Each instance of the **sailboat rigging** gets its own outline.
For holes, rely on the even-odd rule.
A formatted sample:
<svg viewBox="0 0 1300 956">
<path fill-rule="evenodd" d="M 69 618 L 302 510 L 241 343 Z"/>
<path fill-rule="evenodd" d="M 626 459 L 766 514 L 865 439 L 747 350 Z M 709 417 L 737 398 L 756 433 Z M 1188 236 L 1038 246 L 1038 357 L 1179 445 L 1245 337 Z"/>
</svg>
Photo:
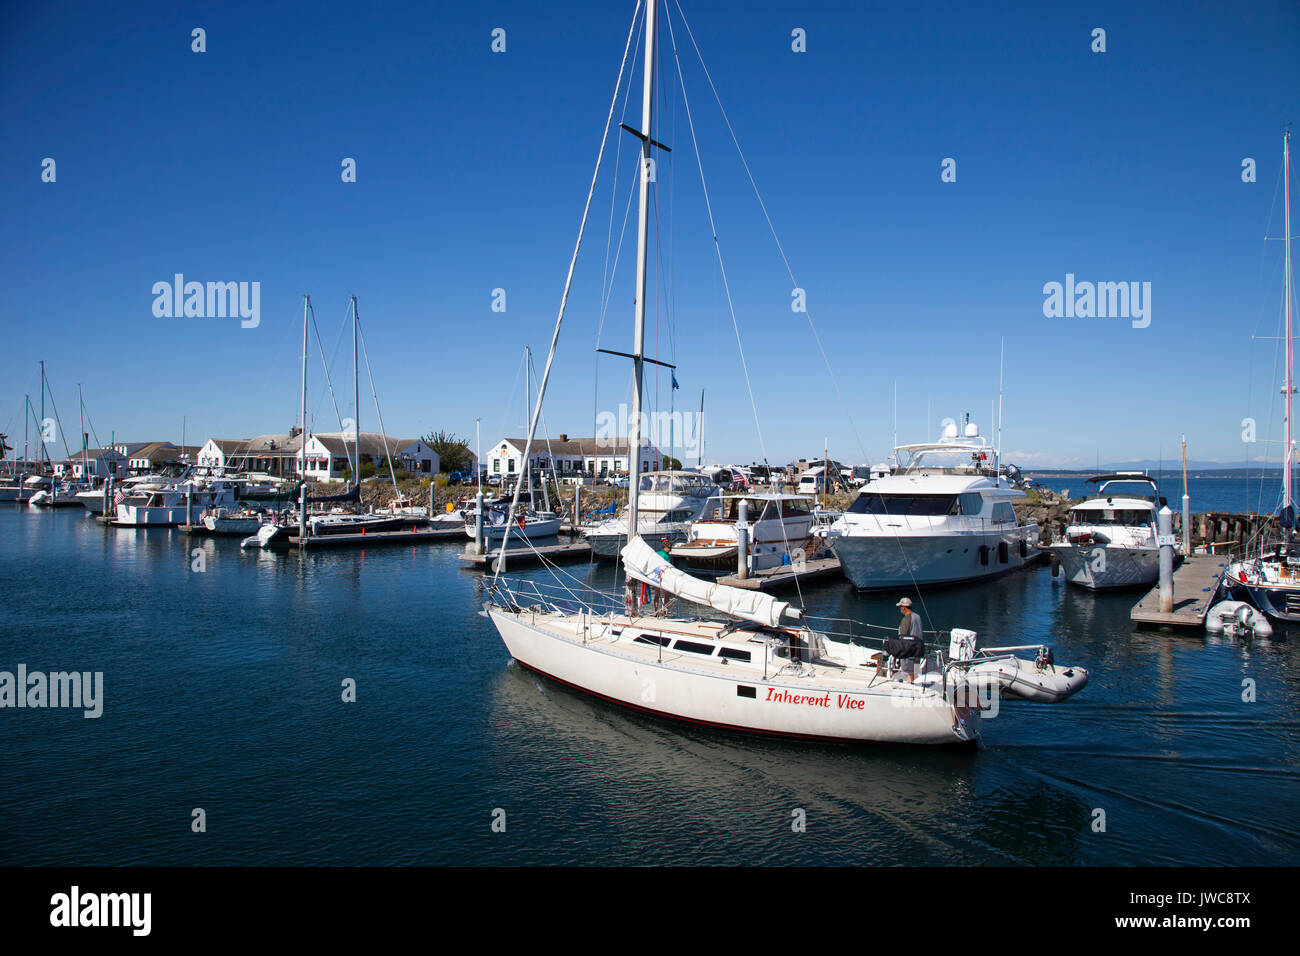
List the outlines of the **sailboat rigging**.
<svg viewBox="0 0 1300 956">
<path fill-rule="evenodd" d="M 947 655 L 937 651 L 913 668 L 898 669 L 847 634 L 814 628 L 802 609 L 764 593 L 702 581 L 670 565 L 638 535 L 638 489 L 642 452 L 644 341 L 652 157 L 664 145 L 652 139 L 659 0 L 644 7 L 643 97 L 640 129 L 622 126 L 642 142 L 633 342 L 633 411 L 629 439 L 629 541 L 620 554 L 629 581 L 622 598 L 569 587 L 557 571 L 555 588 L 503 577 L 510 531 L 508 524 L 484 612 L 519 665 L 585 693 L 659 716 L 738 731 L 809 739 L 970 746 L 977 740 L 979 714 L 997 692 L 1040 700 L 1060 700 L 1081 689 L 1089 677 L 1083 668 L 1056 668 L 1046 647 L 978 648 L 974 632 L 953 630 Z M 638 2 L 598 156 L 524 450 L 525 461 L 531 451 L 578 255 L 641 8 Z M 709 608 L 724 618 L 671 616 L 668 612 L 671 597 Z M 1033 662 L 1014 657 L 1013 650 L 1036 649 Z M 513 505 L 517 509 L 521 487 L 516 485 Z"/>
</svg>

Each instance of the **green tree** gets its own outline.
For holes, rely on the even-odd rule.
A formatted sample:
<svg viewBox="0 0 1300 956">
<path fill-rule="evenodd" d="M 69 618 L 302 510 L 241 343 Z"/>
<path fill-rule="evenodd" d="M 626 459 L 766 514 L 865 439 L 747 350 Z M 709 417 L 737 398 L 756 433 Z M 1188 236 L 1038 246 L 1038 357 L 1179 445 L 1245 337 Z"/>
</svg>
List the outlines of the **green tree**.
<svg viewBox="0 0 1300 956">
<path fill-rule="evenodd" d="M 670 456 L 663 456 L 663 468 L 666 470 L 680 470 L 682 467 L 680 460 Z"/>
<path fill-rule="evenodd" d="M 464 473 L 472 471 L 473 463 L 473 456 L 466 439 L 458 438 L 451 433 L 439 430 L 422 437 L 422 441 L 438 454 L 440 471 L 449 473 L 455 471 Z"/>
</svg>

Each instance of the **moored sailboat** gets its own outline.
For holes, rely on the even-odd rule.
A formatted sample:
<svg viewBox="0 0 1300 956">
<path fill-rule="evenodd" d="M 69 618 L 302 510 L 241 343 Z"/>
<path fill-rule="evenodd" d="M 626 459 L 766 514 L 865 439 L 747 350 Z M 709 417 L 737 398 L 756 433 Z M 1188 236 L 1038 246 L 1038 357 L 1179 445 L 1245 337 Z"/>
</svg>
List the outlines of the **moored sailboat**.
<svg viewBox="0 0 1300 956">
<path fill-rule="evenodd" d="M 1034 699 L 1063 700 L 1088 682 L 1082 668 L 1056 669 L 1043 648 L 1031 662 L 1014 658 L 1013 649 L 977 652 L 974 633 L 954 631 L 948 653 L 929 654 L 908 674 L 882 648 L 878 653 L 847 636 L 819 628 L 796 606 L 758 591 L 730 587 L 698 579 L 663 560 L 644 540 L 635 536 L 620 552 L 628 584 L 621 598 L 569 587 L 561 578 L 552 589 L 503 577 L 512 525 L 508 523 L 485 611 L 514 660 L 521 666 L 577 690 L 629 708 L 680 721 L 750 733 L 817 740 L 971 746 L 977 741 L 979 714 L 994 705 L 993 691 Z M 663 146 L 652 139 L 657 0 L 645 6 L 642 119 L 640 127 L 641 157 L 633 363 L 629 474 L 640 474 L 650 178 L 652 150 Z M 532 447 L 600 163 L 598 157 L 542 380 L 524 448 L 525 461 Z M 628 528 L 639 529 L 638 488 L 634 482 L 629 495 Z M 669 609 L 684 602 L 710 609 L 711 616 L 680 616 Z M 605 129 L 608 134 L 622 81 L 622 69 Z M 635 15 L 623 63 L 636 31 Z"/>
<path fill-rule="evenodd" d="M 1221 595 L 1233 600 L 1247 603 L 1274 620 L 1290 624 L 1300 624 L 1300 543 L 1296 534 L 1296 510 L 1293 491 L 1293 471 L 1296 454 L 1292 417 L 1295 389 L 1294 344 L 1292 326 L 1292 301 L 1294 292 L 1291 261 L 1290 188 L 1290 129 L 1284 131 L 1284 310 L 1285 374 L 1283 390 L 1284 443 L 1281 499 L 1277 512 L 1280 535 L 1278 541 L 1262 547 L 1255 556 L 1248 555 L 1228 565 L 1220 584 Z"/>
</svg>

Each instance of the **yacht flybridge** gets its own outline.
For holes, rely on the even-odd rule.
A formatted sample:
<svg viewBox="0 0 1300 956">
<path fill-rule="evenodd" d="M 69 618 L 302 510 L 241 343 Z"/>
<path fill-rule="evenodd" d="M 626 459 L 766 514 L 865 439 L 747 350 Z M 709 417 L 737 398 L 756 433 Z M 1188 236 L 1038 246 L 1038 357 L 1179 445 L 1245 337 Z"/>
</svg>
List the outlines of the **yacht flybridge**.
<svg viewBox="0 0 1300 956">
<path fill-rule="evenodd" d="M 1065 699 L 1085 685 L 1089 676 L 1083 668 L 1058 668 L 1044 646 L 978 649 L 974 632 L 953 630 L 947 652 L 937 651 L 905 676 L 893 661 L 848 637 L 815 627 L 800 608 L 759 591 L 725 586 L 697 578 L 663 560 L 640 536 L 620 550 L 626 585 L 622 595 L 600 595 L 584 584 L 573 592 L 556 573 L 554 589 L 505 577 L 512 523 L 506 524 L 484 612 L 519 665 L 585 693 L 658 716 L 746 732 L 821 740 L 969 746 L 977 740 L 979 715 L 997 705 L 998 694 L 1050 701 Z M 658 0 L 645 5 L 642 115 L 639 130 L 624 126 L 639 139 L 642 159 L 639 193 L 636 299 L 631 358 L 633 363 L 629 473 L 640 475 L 649 211 L 653 179 L 646 173 L 655 150 L 668 147 L 652 139 Z M 525 462 L 531 453 L 582 238 L 642 8 L 638 2 L 569 271 L 523 453 Z M 1000 483 L 977 475 L 941 480 L 989 482 L 998 505 L 1012 493 Z M 629 494 L 628 529 L 640 529 L 637 484 Z M 681 615 L 682 602 L 709 608 L 709 617 Z M 1016 650 L 1034 650 L 1032 661 L 1014 656 Z M 515 488 L 512 513 L 518 514 L 520 487 Z"/>
<path fill-rule="evenodd" d="M 1019 568 L 1038 554 L 1038 525 L 1019 522 L 1012 504 L 1025 496 L 1001 470 L 997 451 L 980 435 L 976 425 L 967 421 L 960 436 L 957 425 L 949 423 L 939 441 L 898 446 L 899 470 L 866 483 L 846 512 L 825 531 L 846 576 L 858 589 L 913 588 L 983 579 Z"/>
<path fill-rule="evenodd" d="M 1151 584 L 1158 578 L 1160 549 L 1157 545 L 1157 510 L 1161 503 L 1156 480 L 1142 473 L 1122 472 L 1091 477 L 1086 483 L 1096 485 L 1096 491 L 1070 510 L 1069 523 L 1063 539 L 1052 544 L 1051 550 L 1058 558 L 1067 582 L 1092 589 L 1107 589 Z"/>
</svg>

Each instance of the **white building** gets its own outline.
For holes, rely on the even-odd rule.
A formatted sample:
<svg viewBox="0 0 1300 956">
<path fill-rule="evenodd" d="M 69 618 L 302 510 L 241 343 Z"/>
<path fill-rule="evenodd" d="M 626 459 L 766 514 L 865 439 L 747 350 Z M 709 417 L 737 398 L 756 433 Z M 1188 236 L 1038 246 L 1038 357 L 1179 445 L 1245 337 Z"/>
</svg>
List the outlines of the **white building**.
<svg viewBox="0 0 1300 956">
<path fill-rule="evenodd" d="M 126 477 L 128 469 L 128 459 L 113 447 L 108 449 L 88 449 L 84 456 L 77 454 L 63 461 L 53 463 L 53 470 L 56 475 L 80 481 L 87 480 L 87 476 L 94 479 L 102 479 L 112 476 L 119 478 Z"/>
<path fill-rule="evenodd" d="M 209 439 L 198 453 L 197 464 L 208 467 L 260 472 L 281 476 L 298 476 L 303 448 L 298 432 L 262 435 L 252 439 Z M 384 459 L 391 457 L 396 471 L 429 476 L 439 471 L 439 456 L 423 440 L 395 438 L 378 433 L 359 434 L 362 465 L 368 461 L 377 469 L 386 470 Z M 344 481 L 356 452 L 357 439 L 351 433 L 309 433 L 305 449 L 307 479 L 317 481 Z"/>
<path fill-rule="evenodd" d="M 611 439 L 582 438 L 572 439 L 562 433 L 558 440 L 535 436 L 530 460 L 533 471 L 551 471 L 554 458 L 554 471 L 561 476 L 584 475 L 598 478 L 612 474 L 627 474 L 630 466 L 630 444 L 627 438 Z M 509 477 L 522 472 L 524 438 L 505 438 L 484 451 L 484 460 L 487 475 Z M 664 466 L 662 453 L 642 438 L 641 467 L 642 472 L 659 470 Z"/>
<path fill-rule="evenodd" d="M 367 459 L 378 469 L 386 469 L 383 463 L 386 458 L 391 458 L 395 471 L 419 475 L 434 475 L 441 469 L 439 455 L 426 443 L 419 439 L 397 439 L 378 433 L 360 433 L 360 450 L 363 464 Z M 341 433 L 323 434 L 311 433 L 308 438 L 306 448 L 306 473 L 309 479 L 324 481 L 344 481 L 343 473 L 349 471 L 358 443 L 354 435 Z"/>
</svg>

